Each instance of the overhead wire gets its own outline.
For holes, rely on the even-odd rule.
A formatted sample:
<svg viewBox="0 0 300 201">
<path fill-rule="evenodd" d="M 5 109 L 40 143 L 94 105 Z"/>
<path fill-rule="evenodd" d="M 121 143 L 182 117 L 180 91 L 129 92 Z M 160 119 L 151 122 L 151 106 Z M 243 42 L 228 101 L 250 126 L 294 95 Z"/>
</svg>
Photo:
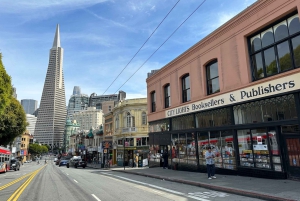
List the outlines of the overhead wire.
<svg viewBox="0 0 300 201">
<path fill-rule="evenodd" d="M 166 43 L 175 33 L 192 15 L 203 5 L 206 0 L 203 0 L 201 4 L 197 7 L 196 8 L 183 22 L 179 25 L 165 41 L 154 51 L 140 67 L 127 79 L 115 93 L 117 93 L 131 78 L 136 74 L 138 70 L 140 70 L 151 57 Z"/>
<path fill-rule="evenodd" d="M 176 6 L 179 2 L 181 0 L 178 0 L 167 14 L 158 25 L 154 30 L 143 44 L 130 60 L 117 76 L 108 87 L 104 92 L 102 95 L 106 94 L 105 93 L 112 85 L 122 73 L 128 66 L 131 62 L 136 56 L 144 46 L 149 40 L 156 31 L 160 26 L 163 22 L 168 16 Z"/>
</svg>

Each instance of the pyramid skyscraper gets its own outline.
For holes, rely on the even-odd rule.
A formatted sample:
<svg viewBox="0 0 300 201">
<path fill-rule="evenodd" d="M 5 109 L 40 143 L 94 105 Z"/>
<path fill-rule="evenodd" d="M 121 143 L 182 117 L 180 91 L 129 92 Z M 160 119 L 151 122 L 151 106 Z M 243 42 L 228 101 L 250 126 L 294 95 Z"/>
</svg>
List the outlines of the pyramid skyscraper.
<svg viewBox="0 0 300 201">
<path fill-rule="evenodd" d="M 63 137 L 67 111 L 66 110 L 65 89 L 64 85 L 63 62 L 63 49 L 60 45 L 60 40 L 59 25 L 57 25 L 53 45 L 50 51 L 48 68 L 46 76 L 42 95 L 38 114 L 34 136 L 38 142 L 42 144 L 46 144 L 53 148 L 57 147 L 61 147 L 63 144 Z"/>
</svg>

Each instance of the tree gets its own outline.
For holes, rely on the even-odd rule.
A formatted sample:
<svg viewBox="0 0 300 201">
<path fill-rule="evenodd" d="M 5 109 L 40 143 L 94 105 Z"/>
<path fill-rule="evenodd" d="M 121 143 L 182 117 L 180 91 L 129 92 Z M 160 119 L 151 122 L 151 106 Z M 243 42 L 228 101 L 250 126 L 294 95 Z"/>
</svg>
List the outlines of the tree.
<svg viewBox="0 0 300 201">
<path fill-rule="evenodd" d="M 42 145 L 41 147 L 42 153 L 47 153 L 48 151 L 48 147 L 46 145 Z"/>
<path fill-rule="evenodd" d="M 29 152 L 34 155 L 40 154 L 41 152 L 41 146 L 38 144 L 29 144 Z"/>
<path fill-rule="evenodd" d="M 11 77 L 7 74 L 2 62 L 2 55 L 0 52 L 0 115 L 2 115 L 5 109 L 9 104 L 11 99 L 12 93 Z"/>
<path fill-rule="evenodd" d="M 26 117 L 25 112 L 23 108 L 19 102 L 14 98 L 11 95 L 11 100 L 9 105 L 5 108 L 4 112 L 0 117 L 0 140 L 1 144 L 5 146 L 9 144 L 11 142 L 17 137 L 24 133 L 28 124 L 26 120 Z"/>
</svg>

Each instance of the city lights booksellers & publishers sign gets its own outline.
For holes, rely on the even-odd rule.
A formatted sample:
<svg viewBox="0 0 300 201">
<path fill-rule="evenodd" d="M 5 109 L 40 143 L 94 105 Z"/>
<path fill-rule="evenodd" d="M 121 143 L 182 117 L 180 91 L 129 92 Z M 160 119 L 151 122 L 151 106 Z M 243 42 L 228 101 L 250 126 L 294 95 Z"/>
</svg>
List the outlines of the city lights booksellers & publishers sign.
<svg viewBox="0 0 300 201">
<path fill-rule="evenodd" d="M 300 73 L 295 74 L 273 80 L 242 89 L 227 93 L 207 99 L 206 99 L 168 110 L 164 113 L 167 118 L 199 111 L 207 110 L 210 109 L 224 106 L 243 102 L 260 98 L 269 96 L 288 92 L 293 91 L 300 89 Z"/>
</svg>

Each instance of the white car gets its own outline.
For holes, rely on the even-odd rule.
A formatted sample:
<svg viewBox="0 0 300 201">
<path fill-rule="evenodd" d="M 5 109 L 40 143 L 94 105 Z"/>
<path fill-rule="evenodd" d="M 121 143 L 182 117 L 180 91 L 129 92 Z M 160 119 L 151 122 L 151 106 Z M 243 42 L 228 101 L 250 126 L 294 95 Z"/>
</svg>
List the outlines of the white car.
<svg viewBox="0 0 300 201">
<path fill-rule="evenodd" d="M 58 159 L 59 158 L 54 158 L 54 162 L 56 162 Z"/>
</svg>

